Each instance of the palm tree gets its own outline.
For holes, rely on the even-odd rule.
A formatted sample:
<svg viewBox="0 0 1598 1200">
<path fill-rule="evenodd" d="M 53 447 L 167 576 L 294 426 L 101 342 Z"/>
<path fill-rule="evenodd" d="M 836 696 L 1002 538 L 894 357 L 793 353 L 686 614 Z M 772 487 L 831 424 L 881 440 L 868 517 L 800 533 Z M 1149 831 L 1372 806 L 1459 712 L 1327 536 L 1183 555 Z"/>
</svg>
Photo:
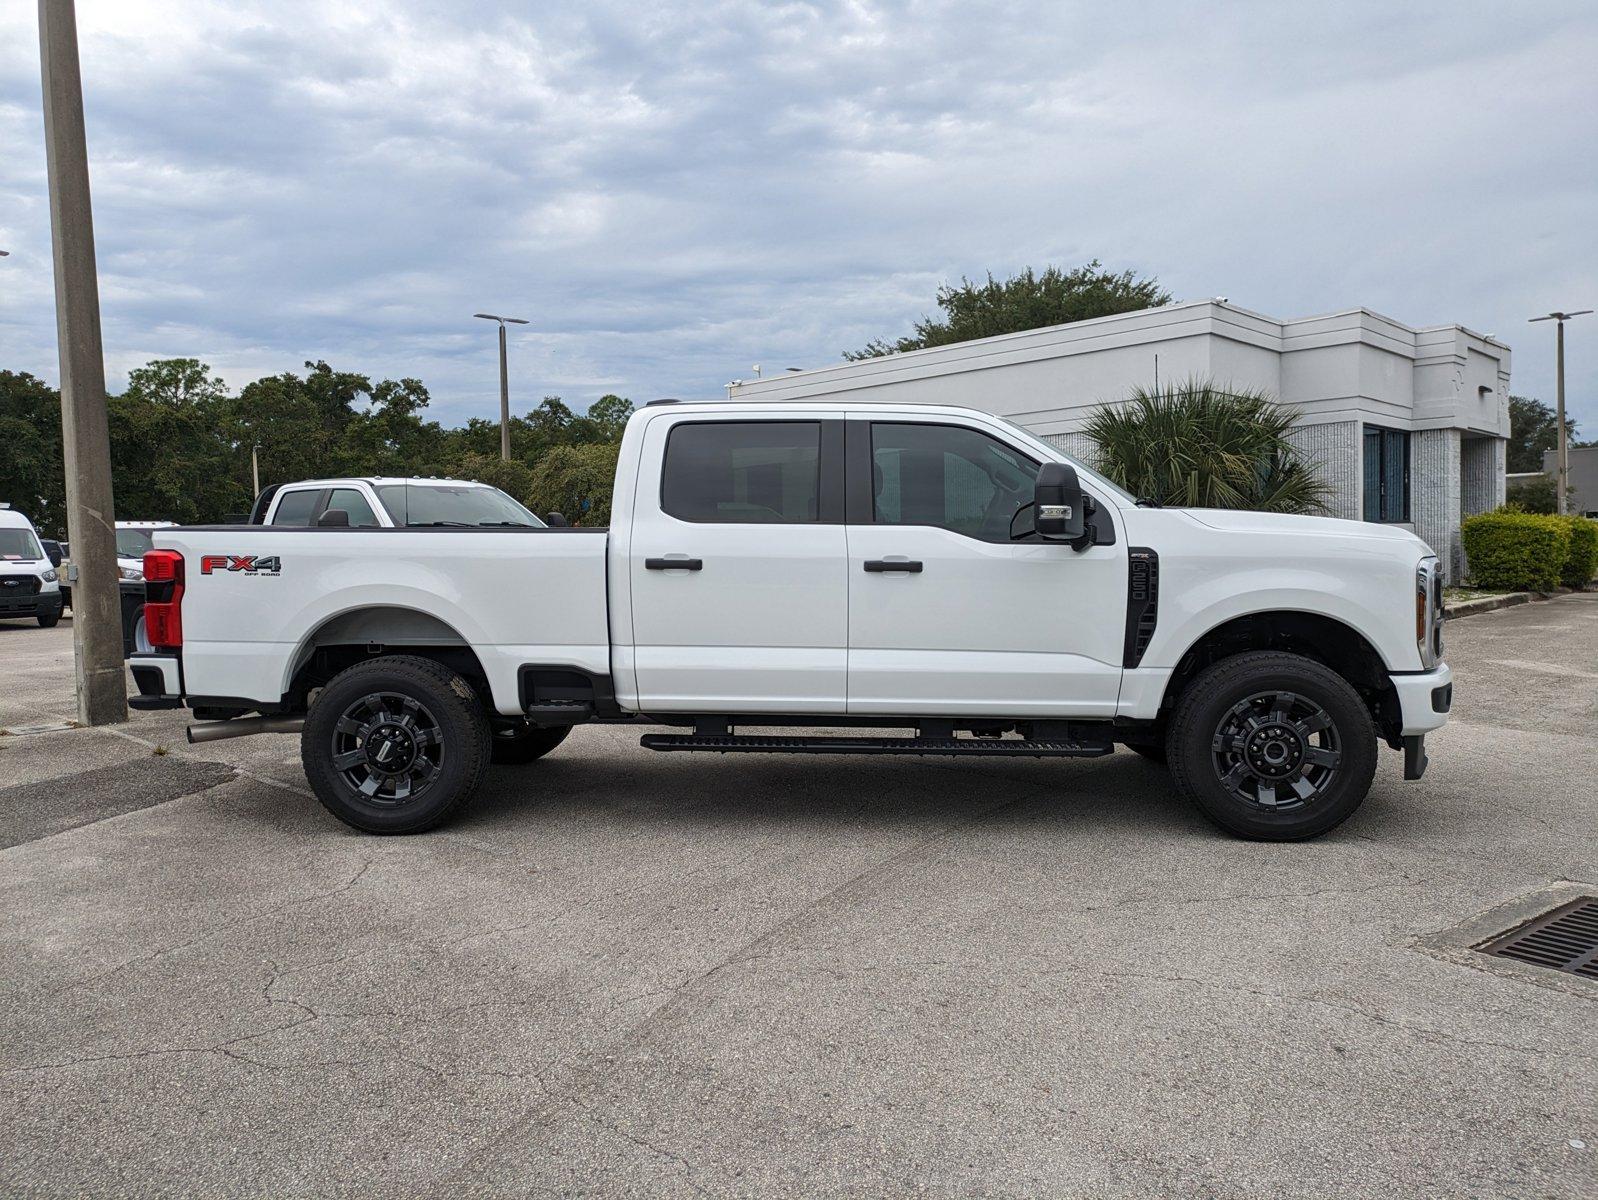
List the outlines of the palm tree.
<svg viewBox="0 0 1598 1200">
<path fill-rule="evenodd" d="M 1100 469 L 1136 496 L 1164 505 L 1254 510 L 1291 513 L 1322 512 L 1329 489 L 1288 438 L 1298 415 L 1274 403 L 1264 391 L 1228 391 L 1208 380 L 1193 379 L 1158 390 L 1136 388 L 1124 404 L 1100 407 L 1090 419 L 1086 430 L 1097 444 Z"/>
</svg>

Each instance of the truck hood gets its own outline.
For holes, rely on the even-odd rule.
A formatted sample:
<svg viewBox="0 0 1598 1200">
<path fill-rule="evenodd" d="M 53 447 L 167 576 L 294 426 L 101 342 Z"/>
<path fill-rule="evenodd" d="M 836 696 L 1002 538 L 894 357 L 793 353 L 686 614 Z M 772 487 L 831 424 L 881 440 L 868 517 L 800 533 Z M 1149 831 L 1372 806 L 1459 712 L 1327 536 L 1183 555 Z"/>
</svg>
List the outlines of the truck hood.
<svg viewBox="0 0 1598 1200">
<path fill-rule="evenodd" d="M 1213 529 L 1244 534 L 1270 534 L 1298 536 L 1333 536 L 1341 538 L 1356 538 L 1395 543 L 1411 543 L 1424 554 L 1430 552 L 1422 540 L 1407 530 L 1397 526 L 1335 518 L 1238 510 L 1184 509 L 1178 510 L 1191 519 Z"/>
</svg>

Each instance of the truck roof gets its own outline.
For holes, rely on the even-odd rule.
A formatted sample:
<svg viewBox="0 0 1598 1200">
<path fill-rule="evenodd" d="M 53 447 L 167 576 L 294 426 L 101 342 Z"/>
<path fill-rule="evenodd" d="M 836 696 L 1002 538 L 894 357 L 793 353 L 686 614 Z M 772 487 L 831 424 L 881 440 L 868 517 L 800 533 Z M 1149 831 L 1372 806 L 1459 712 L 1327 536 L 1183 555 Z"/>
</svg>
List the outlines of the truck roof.
<svg viewBox="0 0 1598 1200">
<path fill-rule="evenodd" d="M 416 486 L 438 486 L 443 485 L 473 487 L 491 487 L 478 481 L 441 477 L 399 477 L 351 476 L 301 480 L 280 484 L 280 489 L 314 486 L 322 487 L 354 483 L 363 483 L 373 486 L 403 485 Z"/>
</svg>

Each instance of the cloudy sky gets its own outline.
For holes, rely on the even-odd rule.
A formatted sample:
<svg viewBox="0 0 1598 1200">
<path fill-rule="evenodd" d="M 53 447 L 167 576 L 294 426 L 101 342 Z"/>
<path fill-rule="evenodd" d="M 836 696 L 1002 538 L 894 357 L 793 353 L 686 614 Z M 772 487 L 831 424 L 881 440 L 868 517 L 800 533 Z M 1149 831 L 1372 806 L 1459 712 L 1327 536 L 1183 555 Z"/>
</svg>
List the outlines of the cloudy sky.
<svg viewBox="0 0 1598 1200">
<path fill-rule="evenodd" d="M 156 356 L 200 356 L 234 385 L 317 358 L 376 376 L 423 378 L 445 422 L 497 410 L 493 329 L 470 314 L 489 309 L 532 319 L 512 340 L 513 399 L 559 394 L 580 409 L 600 394 L 709 396 L 751 367 L 821 366 L 875 336 L 903 333 L 946 278 L 1093 259 L 1155 275 L 1180 299 L 1216 295 L 1278 317 L 1366 305 L 1414 326 L 1457 321 L 1512 345 L 1515 390 L 1553 399 L 1552 331 L 1525 318 L 1555 307 L 1598 307 L 1598 11 L 1588 4 L 1210 4 L 606 2 L 78 0 L 108 366 L 114 389 L 130 367 Z M 0 249 L 0 365 L 57 379 L 34 4 L 0 5 Z M 1598 316 L 1571 327 L 1572 409 L 1598 435 Z"/>
</svg>

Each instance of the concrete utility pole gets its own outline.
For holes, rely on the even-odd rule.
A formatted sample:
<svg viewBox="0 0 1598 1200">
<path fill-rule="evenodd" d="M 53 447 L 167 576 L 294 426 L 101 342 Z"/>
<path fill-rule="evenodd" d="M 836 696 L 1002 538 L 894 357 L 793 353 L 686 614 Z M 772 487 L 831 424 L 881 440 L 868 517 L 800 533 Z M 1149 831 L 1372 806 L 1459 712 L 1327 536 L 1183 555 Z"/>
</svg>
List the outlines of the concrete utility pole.
<svg viewBox="0 0 1598 1200">
<path fill-rule="evenodd" d="M 505 462 L 510 460 L 510 417 L 508 389 L 507 347 L 506 324 L 528 325 L 528 320 L 477 312 L 474 317 L 499 322 L 498 347 L 499 351 L 501 413 L 501 457 Z"/>
<path fill-rule="evenodd" d="M 1580 315 L 1587 315 L 1594 310 L 1578 310 L 1573 312 L 1556 312 L 1530 319 L 1529 323 L 1551 320 L 1557 321 L 1557 340 L 1556 363 L 1557 378 L 1556 391 L 1556 511 L 1559 515 L 1565 515 L 1567 510 L 1568 470 L 1568 438 L 1566 424 L 1564 348 L 1564 322 Z"/>
<path fill-rule="evenodd" d="M 68 534 L 79 575 L 72 588 L 78 719 L 89 726 L 126 721 L 127 711 L 103 357 L 74 0 L 39 0 L 38 7 L 59 351 Z"/>
<path fill-rule="evenodd" d="M 253 495 L 258 496 L 261 490 L 260 485 L 258 463 L 258 445 L 252 445 L 251 456 Z"/>
</svg>

